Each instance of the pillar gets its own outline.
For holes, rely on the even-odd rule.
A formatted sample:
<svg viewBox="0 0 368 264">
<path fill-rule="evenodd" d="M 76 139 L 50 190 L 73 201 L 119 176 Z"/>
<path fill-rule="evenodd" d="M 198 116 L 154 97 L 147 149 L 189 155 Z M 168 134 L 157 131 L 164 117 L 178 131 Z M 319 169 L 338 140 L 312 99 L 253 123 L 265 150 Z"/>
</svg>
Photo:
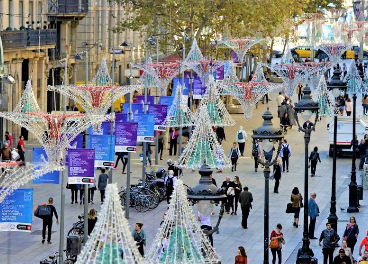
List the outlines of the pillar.
<svg viewBox="0 0 368 264">
<path fill-rule="evenodd" d="M 24 26 L 27 27 L 27 26 L 26 22 L 29 21 L 31 21 L 31 18 L 27 16 L 29 16 L 29 1 L 23 1 L 23 10 L 24 16 L 23 20 L 24 22 Z"/>
<path fill-rule="evenodd" d="M 38 62 L 39 58 L 33 58 L 29 60 L 29 76 L 32 81 L 32 85 L 34 93 L 36 99 L 38 98 L 37 95 L 37 91 L 38 85 L 37 81 L 38 75 Z"/>
<path fill-rule="evenodd" d="M 47 110 L 47 85 L 46 66 L 46 58 L 44 57 L 39 59 L 39 71 L 38 75 L 40 79 L 39 88 L 40 93 L 39 94 L 38 102 L 40 107 L 43 112 L 46 112 Z"/>
<path fill-rule="evenodd" d="M 15 26 L 19 31 L 20 25 L 21 27 L 20 22 L 21 20 L 18 14 L 20 14 L 19 1 L 20 0 L 13 0 L 11 1 L 13 4 L 12 9 L 12 13 L 15 14 L 17 14 L 12 17 L 13 23 L 13 30 Z"/>
<path fill-rule="evenodd" d="M 16 82 L 13 87 L 12 92 L 12 103 L 11 101 L 12 106 L 13 107 L 8 110 L 13 110 L 19 101 L 24 90 L 24 88 L 22 85 L 22 65 L 23 59 L 15 59 L 17 60 L 13 60 L 12 64 L 16 67 L 14 67 L 14 72 L 11 73 L 14 77 Z M 21 134 L 21 127 L 15 123 L 11 122 L 10 131 L 13 137 L 13 146 Z"/>
<path fill-rule="evenodd" d="M 62 58 L 65 58 L 67 53 L 66 46 L 68 46 L 68 54 L 70 54 L 70 35 L 71 21 L 63 21 L 60 28 L 60 53 Z"/>
</svg>

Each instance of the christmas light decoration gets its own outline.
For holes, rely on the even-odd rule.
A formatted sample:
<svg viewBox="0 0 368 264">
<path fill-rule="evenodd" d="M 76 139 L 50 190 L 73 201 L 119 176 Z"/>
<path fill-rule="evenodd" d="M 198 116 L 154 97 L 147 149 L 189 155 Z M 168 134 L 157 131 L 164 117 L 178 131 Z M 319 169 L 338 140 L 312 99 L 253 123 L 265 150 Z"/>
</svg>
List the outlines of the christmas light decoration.
<svg viewBox="0 0 368 264">
<path fill-rule="evenodd" d="M 281 58 L 281 64 L 291 64 L 295 62 L 294 58 L 289 47 L 289 45 L 288 43 L 285 50 L 287 51 L 285 52 Z"/>
<path fill-rule="evenodd" d="M 167 89 L 168 86 L 175 76 L 178 74 L 181 67 L 180 63 L 176 62 L 164 62 L 152 63 L 151 59 L 145 63 L 141 63 L 133 64 L 133 67 L 143 70 L 145 74 L 145 78 L 141 79 L 140 84 L 152 84 L 159 87 L 162 95 L 166 95 Z M 154 78 L 152 79 L 149 78 Z"/>
<path fill-rule="evenodd" d="M 217 91 L 218 88 L 213 76 L 210 76 L 209 83 L 205 93 L 204 97 L 201 101 L 201 105 L 206 105 L 208 113 L 210 118 L 210 122 L 212 126 L 231 126 L 236 125 L 234 121 L 226 109 L 226 108 Z M 196 112 L 194 120 L 198 120 L 199 116 L 198 117 L 199 112 Z"/>
<path fill-rule="evenodd" d="M 326 53 L 326 54 L 329 58 L 332 67 L 339 63 L 341 61 L 341 57 L 345 51 L 346 52 L 349 48 L 350 49 L 352 44 L 348 43 L 322 43 L 316 48 L 319 49 Z"/>
<path fill-rule="evenodd" d="M 349 68 L 347 73 L 345 77 L 344 76 L 344 81 L 347 82 L 347 93 L 352 94 L 354 94 L 362 92 L 363 82 L 359 72 L 357 68 L 354 60 L 351 60 Z"/>
<path fill-rule="evenodd" d="M 219 153 L 216 153 L 220 148 L 215 134 L 212 129 L 211 120 L 208 111 L 207 105 L 203 104 L 197 111 L 197 118 L 195 123 L 195 127 L 190 138 L 188 143 L 183 152 L 179 157 L 175 165 L 179 167 L 184 168 L 198 169 L 205 163 L 212 168 L 218 168 L 218 164 L 221 163 L 221 166 L 226 167 L 231 167 L 231 163 L 228 157 L 223 153 L 223 160 L 219 161 L 217 158 Z"/>
<path fill-rule="evenodd" d="M 95 131 L 100 130 L 101 124 L 93 121 L 97 115 L 104 116 L 111 106 L 111 104 L 126 94 L 142 89 L 142 85 L 136 85 L 116 86 L 112 84 L 112 80 L 109 74 L 105 58 L 101 60 L 101 64 L 96 74 L 92 80 L 91 84 L 72 86 L 67 86 L 63 85 L 57 86 L 48 86 L 48 91 L 56 91 L 68 97 L 78 104 L 86 111 L 86 115 L 91 119 L 93 123 L 97 123 L 93 127 Z"/>
<path fill-rule="evenodd" d="M 197 43 L 197 41 L 194 37 L 194 39 L 191 46 L 190 50 L 185 60 L 186 61 L 199 61 L 204 60 L 204 56 L 203 56 L 201 51 Z"/>
<path fill-rule="evenodd" d="M 83 247 L 81 253 L 78 255 L 77 264 L 137 264 L 150 263 L 150 260 L 146 262 L 142 259 L 131 233 L 128 222 L 124 216 L 116 183 L 114 184 L 109 184 L 107 187 L 104 204 L 101 207 L 101 211 L 98 215 L 98 219 L 92 232 L 87 242 Z"/>
<path fill-rule="evenodd" d="M 23 166 L 20 162 L 16 165 L 12 162 L 6 166 L 1 166 L 5 169 L 0 178 L 0 204 L 5 198 L 5 197 L 21 186 L 25 185 L 30 181 L 39 177 L 47 173 L 55 171 L 62 171 L 64 168 L 58 163 L 51 162 L 47 161 L 43 158 L 41 163 L 34 164 L 30 163 L 27 163 L 27 166 Z"/>
<path fill-rule="evenodd" d="M 182 127 L 193 126 L 193 115 L 189 108 L 188 109 L 187 100 L 182 94 L 182 86 L 179 84 L 177 87 L 175 96 L 173 102 L 173 103 L 170 107 L 167 113 L 167 116 L 164 123 L 166 127 Z"/>
<path fill-rule="evenodd" d="M 335 99 L 331 91 L 328 90 L 326 81 L 324 75 L 321 75 L 319 83 L 316 89 L 312 92 L 312 96 L 313 100 L 318 102 L 319 104 L 319 115 L 322 116 L 330 116 L 334 114 L 337 114 L 337 110 L 335 102 Z"/>
<path fill-rule="evenodd" d="M 189 68 L 193 70 L 198 76 L 201 80 L 203 86 L 207 86 L 208 84 L 210 75 L 212 75 L 216 70 L 217 69 L 221 67 L 225 64 L 225 61 L 221 61 L 209 60 L 203 59 L 204 60 L 194 61 L 187 60 L 189 61 L 184 61 L 183 66 L 185 68 Z"/>
<path fill-rule="evenodd" d="M 213 264 L 221 262 L 219 257 L 210 243 L 207 236 L 203 233 L 196 218 L 193 214 L 192 209 L 187 199 L 186 191 L 183 184 L 182 180 L 177 180 L 175 186 L 170 205 L 164 221 L 160 228 L 150 249 L 146 257 L 152 264 Z"/>
</svg>

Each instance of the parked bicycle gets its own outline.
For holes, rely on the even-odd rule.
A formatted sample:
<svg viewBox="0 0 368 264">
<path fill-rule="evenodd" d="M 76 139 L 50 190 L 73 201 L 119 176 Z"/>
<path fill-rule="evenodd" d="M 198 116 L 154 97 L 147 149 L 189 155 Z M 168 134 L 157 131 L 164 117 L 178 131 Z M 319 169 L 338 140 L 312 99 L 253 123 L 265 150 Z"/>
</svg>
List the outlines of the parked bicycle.
<svg viewBox="0 0 368 264">
<path fill-rule="evenodd" d="M 78 219 L 79 219 L 75 224 L 74 222 L 72 227 L 68 232 L 68 236 L 72 235 L 76 235 L 81 236 L 82 242 L 83 244 L 84 236 L 84 214 L 80 214 L 82 215 L 78 215 Z"/>
<path fill-rule="evenodd" d="M 40 261 L 40 264 L 58 264 L 58 258 L 60 257 L 59 252 L 55 252 L 51 255 L 49 255 L 49 258 Z M 77 260 L 77 256 L 68 256 L 68 254 L 66 254 L 66 258 L 63 262 L 63 264 L 72 264 L 76 262 Z M 63 251 L 66 252 L 66 250 Z"/>
</svg>

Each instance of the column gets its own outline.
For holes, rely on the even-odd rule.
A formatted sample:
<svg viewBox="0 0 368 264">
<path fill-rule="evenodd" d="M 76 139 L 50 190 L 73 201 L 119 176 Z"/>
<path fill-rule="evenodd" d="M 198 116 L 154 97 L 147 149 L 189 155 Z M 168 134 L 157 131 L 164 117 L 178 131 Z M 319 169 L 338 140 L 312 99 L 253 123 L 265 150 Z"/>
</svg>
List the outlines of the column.
<svg viewBox="0 0 368 264">
<path fill-rule="evenodd" d="M 12 92 L 12 108 L 8 110 L 13 110 L 19 101 L 24 90 L 24 88 L 22 85 L 22 65 L 23 59 L 15 59 L 17 60 L 13 60 L 13 65 L 15 65 L 15 69 L 13 73 L 12 73 L 14 77 L 16 82 L 13 87 Z M 15 123 L 11 122 L 10 131 L 13 137 L 13 146 L 21 134 L 21 127 Z"/>
<path fill-rule="evenodd" d="M 23 13 L 24 17 L 23 19 L 24 23 L 24 26 L 27 27 L 27 26 L 26 22 L 29 21 L 31 21 L 31 18 L 27 16 L 29 16 L 29 10 L 30 12 L 29 5 L 29 1 L 23 1 L 23 11 L 24 15 Z"/>
<path fill-rule="evenodd" d="M 39 58 L 33 58 L 29 60 L 29 76 L 32 82 L 32 85 L 34 93 L 36 99 L 38 98 L 37 95 L 38 85 L 37 81 L 38 75 L 38 62 Z"/>
<path fill-rule="evenodd" d="M 19 31 L 20 25 L 20 16 L 19 18 L 20 11 L 19 4 L 19 0 L 13 0 L 11 1 L 13 6 L 12 7 L 12 13 L 14 14 L 12 18 L 13 24 L 12 26 L 14 31 L 14 27 L 18 29 Z"/>
<path fill-rule="evenodd" d="M 63 21 L 61 26 L 60 29 L 60 53 L 62 58 L 65 58 L 67 53 L 66 48 L 67 45 L 68 47 L 68 54 L 70 54 L 70 41 L 69 43 L 70 35 L 70 30 L 71 22 L 69 21 Z"/>
<path fill-rule="evenodd" d="M 47 85 L 46 66 L 46 59 L 44 56 L 42 59 L 41 57 L 38 64 L 39 68 L 38 78 L 40 79 L 39 90 L 40 91 L 38 101 L 40 107 L 42 111 L 46 112 L 47 110 Z"/>
</svg>

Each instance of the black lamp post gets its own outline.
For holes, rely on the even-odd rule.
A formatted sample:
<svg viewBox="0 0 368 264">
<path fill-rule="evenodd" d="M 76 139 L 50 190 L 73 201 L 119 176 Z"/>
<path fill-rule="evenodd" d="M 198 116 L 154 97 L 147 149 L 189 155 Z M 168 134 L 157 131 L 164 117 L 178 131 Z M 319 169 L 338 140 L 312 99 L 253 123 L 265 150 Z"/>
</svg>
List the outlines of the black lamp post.
<svg viewBox="0 0 368 264">
<path fill-rule="evenodd" d="M 328 222 L 330 222 L 333 229 L 337 231 L 337 222 L 338 218 L 336 214 L 336 159 L 337 151 L 336 147 L 337 139 L 337 115 L 336 111 L 332 114 L 334 114 L 334 125 L 333 129 L 334 133 L 333 142 L 333 164 L 332 177 L 331 204 L 330 209 L 330 213 L 328 217 Z M 338 69 L 335 69 L 332 76 L 331 81 L 327 84 L 327 88 L 332 91 L 333 94 L 335 98 L 339 95 L 341 90 L 346 90 L 346 83 L 344 82 L 340 79 L 341 73 Z"/>
<path fill-rule="evenodd" d="M 193 204 L 197 204 L 198 210 L 203 216 L 208 216 L 212 211 L 215 204 L 218 205 L 221 201 L 221 207 L 218 220 L 214 228 L 210 231 L 202 230 L 207 236 L 212 235 L 214 232 L 218 232 L 220 223 L 224 213 L 224 209 L 226 202 L 226 195 L 222 193 L 221 189 L 217 188 L 212 182 L 212 179 L 209 177 L 212 175 L 213 171 L 207 164 L 203 164 L 199 171 L 200 177 L 199 184 L 191 188 L 187 188 L 187 197 Z"/>
<path fill-rule="evenodd" d="M 353 153 L 352 162 L 351 181 L 349 185 L 349 206 L 347 209 L 347 213 L 359 212 L 358 205 L 358 188 L 356 180 L 356 154 L 355 150 L 357 146 L 356 145 L 356 138 L 355 140 L 356 132 L 356 101 L 357 97 L 356 95 L 358 91 L 360 89 L 359 85 L 356 80 L 355 75 L 356 77 L 357 71 L 355 67 L 356 72 L 352 72 L 352 78 L 349 79 L 347 86 L 347 92 L 353 94 L 352 99 L 353 97 L 353 132 L 352 147 Z"/>
<path fill-rule="evenodd" d="M 271 112 L 267 109 L 265 113 L 261 116 L 264 120 L 263 124 L 259 127 L 253 131 L 253 135 L 252 135 L 254 147 L 253 146 L 254 151 L 253 156 L 258 157 L 258 150 L 255 146 L 257 141 L 261 141 L 263 144 L 263 149 L 267 152 L 274 150 L 274 144 L 278 143 L 276 154 L 273 160 L 264 162 L 263 163 L 259 157 L 257 161 L 264 166 L 265 189 L 264 200 L 264 259 L 263 264 L 269 264 L 269 186 L 270 166 L 275 164 L 281 148 L 282 142 L 284 136 L 282 130 L 274 127 L 271 120 L 273 119 Z"/>
<path fill-rule="evenodd" d="M 308 233 L 308 196 L 309 198 L 308 189 L 308 146 L 310 141 L 310 137 L 311 133 L 315 128 L 316 123 L 318 119 L 318 114 L 319 106 L 318 102 L 314 102 L 311 97 L 311 92 L 308 86 L 304 90 L 304 94 L 301 100 L 297 103 L 296 103 L 294 108 L 295 112 L 295 118 L 297 122 L 298 126 L 298 130 L 304 132 L 305 150 L 305 168 L 304 191 L 304 195 L 305 199 L 304 204 L 304 217 L 303 240 L 302 253 L 299 259 L 299 263 L 310 263 L 311 259 L 310 252 L 311 251 L 309 247 L 310 243 Z M 298 113 L 301 113 L 302 117 L 306 121 L 315 113 L 315 122 L 308 126 L 302 125 L 301 127 L 298 117 Z"/>
</svg>

